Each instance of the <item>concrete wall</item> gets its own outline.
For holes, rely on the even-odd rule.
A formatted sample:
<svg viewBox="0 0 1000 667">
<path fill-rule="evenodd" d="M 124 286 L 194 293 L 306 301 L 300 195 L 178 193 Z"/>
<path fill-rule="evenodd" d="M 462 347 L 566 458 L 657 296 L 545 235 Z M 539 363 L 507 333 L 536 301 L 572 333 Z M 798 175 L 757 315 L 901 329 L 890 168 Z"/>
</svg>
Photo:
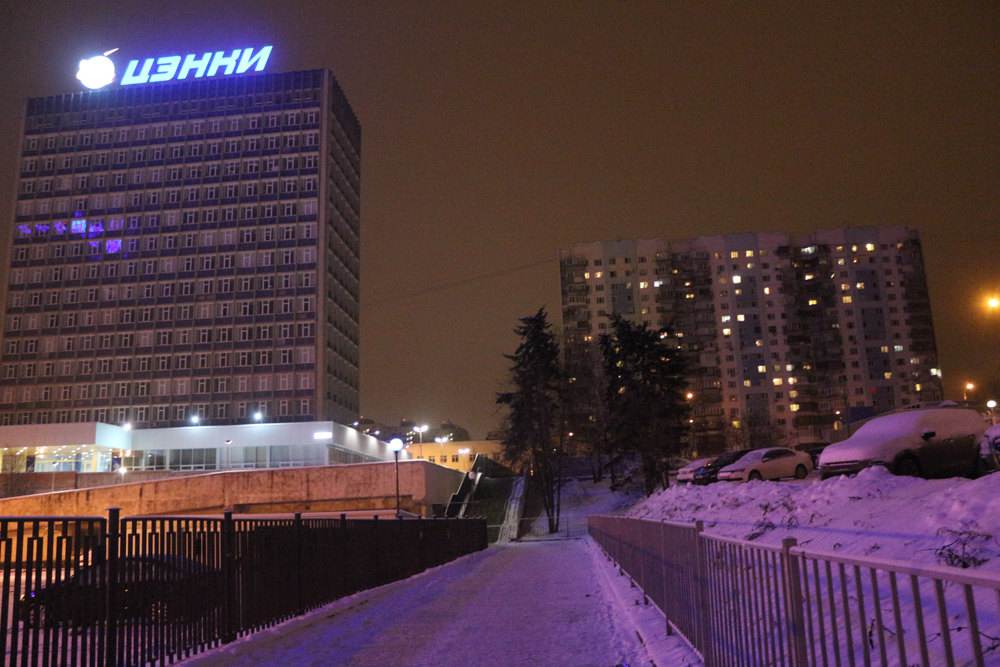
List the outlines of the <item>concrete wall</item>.
<svg viewBox="0 0 1000 667">
<path fill-rule="evenodd" d="M 228 509 L 238 513 L 257 513 L 394 509 L 396 500 L 396 479 L 394 462 L 347 465 L 218 472 L 177 478 L 119 484 L 111 486 L 0 499 L 0 516 L 105 516 L 108 507 L 119 507 L 123 516 L 179 514 L 216 514 Z M 461 483 L 464 474 L 422 461 L 401 461 L 398 466 L 401 509 L 430 517 L 430 504 L 448 502 Z"/>
</svg>

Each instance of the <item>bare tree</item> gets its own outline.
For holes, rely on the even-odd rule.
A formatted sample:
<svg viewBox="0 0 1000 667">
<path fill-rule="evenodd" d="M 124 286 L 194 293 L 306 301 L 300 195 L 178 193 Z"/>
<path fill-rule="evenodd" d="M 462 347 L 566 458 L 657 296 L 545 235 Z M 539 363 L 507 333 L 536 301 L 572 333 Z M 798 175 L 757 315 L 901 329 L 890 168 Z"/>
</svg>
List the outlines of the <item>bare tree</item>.
<svg viewBox="0 0 1000 667">
<path fill-rule="evenodd" d="M 728 424 L 725 428 L 725 433 L 727 448 L 731 450 L 744 449 L 758 449 L 783 445 L 788 436 L 786 430 L 771 419 L 768 413 L 761 411 L 749 411 L 741 414 L 740 418 Z"/>
</svg>

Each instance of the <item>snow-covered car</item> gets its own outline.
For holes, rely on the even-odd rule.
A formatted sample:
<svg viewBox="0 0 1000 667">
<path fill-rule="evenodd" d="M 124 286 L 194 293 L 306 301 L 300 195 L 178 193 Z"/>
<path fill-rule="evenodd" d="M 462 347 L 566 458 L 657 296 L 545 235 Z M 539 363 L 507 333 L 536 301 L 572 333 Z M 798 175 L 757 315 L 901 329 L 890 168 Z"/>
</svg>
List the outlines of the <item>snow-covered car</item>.
<svg viewBox="0 0 1000 667">
<path fill-rule="evenodd" d="M 995 425 L 986 429 L 982 436 L 980 450 L 980 455 L 986 463 L 986 467 L 990 470 L 995 470 L 1000 469 L 1000 425 Z"/>
<path fill-rule="evenodd" d="M 718 479 L 732 481 L 771 480 L 786 477 L 793 477 L 797 479 L 804 479 L 813 468 L 812 460 L 808 453 L 795 451 L 791 449 L 782 447 L 774 447 L 751 451 L 732 464 L 721 468 L 718 473 Z"/>
<path fill-rule="evenodd" d="M 976 410 L 954 407 L 938 408 L 906 410 L 874 418 L 863 425 L 847 440 L 829 445 L 820 455 L 819 465 L 822 478 L 840 474 L 854 473 L 874 465 L 884 465 L 894 474 L 928 477 L 946 477 L 958 475 L 976 476 L 984 469 L 980 455 L 980 441 L 987 425 Z"/>
<path fill-rule="evenodd" d="M 677 482 L 688 482 L 692 481 L 695 473 L 698 469 L 714 461 L 716 457 L 709 457 L 707 458 L 698 459 L 679 469 L 677 473 Z"/>
</svg>

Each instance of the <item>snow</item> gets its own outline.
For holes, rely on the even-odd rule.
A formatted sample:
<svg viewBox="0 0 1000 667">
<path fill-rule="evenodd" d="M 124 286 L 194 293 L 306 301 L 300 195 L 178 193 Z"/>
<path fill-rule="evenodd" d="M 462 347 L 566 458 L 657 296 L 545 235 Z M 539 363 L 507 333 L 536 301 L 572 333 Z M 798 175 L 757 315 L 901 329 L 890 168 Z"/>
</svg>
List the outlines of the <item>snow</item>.
<svg viewBox="0 0 1000 667">
<path fill-rule="evenodd" d="M 644 597 L 589 538 L 504 544 L 470 555 L 405 580 L 350 596 L 302 616 L 183 661 L 186 667 L 331 665 L 374 666 L 432 665 L 439 667 L 489 665 L 577 666 L 612 667 L 616 665 L 674 667 L 701 665 L 699 659 L 678 636 L 666 636 L 664 616 L 652 605 L 644 604 Z M 563 488 L 563 519 L 575 520 L 590 514 L 620 510 L 636 498 L 608 491 L 607 481 L 598 486 L 572 481 Z"/>
<path fill-rule="evenodd" d="M 495 546 L 405 580 L 345 598 L 303 616 L 183 661 L 187 666 L 262 665 L 434 665 L 440 667 L 506 664 L 684 667 L 702 664 L 680 637 L 666 634 L 664 617 L 631 583 L 590 538 L 578 540 L 538 541 Z M 775 482 L 719 483 L 707 486 L 675 485 L 644 500 L 634 487 L 629 494 L 608 491 L 608 483 L 568 482 L 563 489 L 562 520 L 575 521 L 590 514 L 624 513 L 629 516 L 686 522 L 701 519 L 708 533 L 773 544 L 792 536 L 808 548 L 938 564 L 969 564 L 983 571 L 1000 571 L 1000 472 L 977 479 L 927 480 L 894 476 L 882 468 L 872 468 L 852 477 Z"/>
<path fill-rule="evenodd" d="M 786 538 L 795 538 L 799 545 L 811 549 L 943 565 L 971 564 L 983 571 L 1000 572 L 1000 472 L 972 480 L 961 478 L 930 480 L 892 475 L 884 467 L 872 467 L 850 477 L 835 477 L 821 481 L 815 475 L 803 481 L 766 481 L 737 484 L 722 482 L 706 486 L 674 485 L 634 505 L 626 512 L 628 516 L 684 522 L 703 520 L 706 533 L 778 545 Z"/>
</svg>

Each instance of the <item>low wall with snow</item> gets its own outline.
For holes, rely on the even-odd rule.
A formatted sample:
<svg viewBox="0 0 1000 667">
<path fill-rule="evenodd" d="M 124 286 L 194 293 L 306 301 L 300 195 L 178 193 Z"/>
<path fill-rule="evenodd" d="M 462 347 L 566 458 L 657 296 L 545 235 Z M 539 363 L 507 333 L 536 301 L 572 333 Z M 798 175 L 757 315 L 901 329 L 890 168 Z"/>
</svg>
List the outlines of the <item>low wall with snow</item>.
<svg viewBox="0 0 1000 667">
<path fill-rule="evenodd" d="M 228 510 L 238 513 L 257 513 L 394 509 L 396 501 L 396 477 L 394 461 L 346 465 L 216 472 L 179 478 L 118 484 L 110 486 L 0 499 L 0 516 L 105 516 L 109 507 L 119 507 L 123 516 L 179 514 L 213 514 Z M 431 504 L 448 502 L 462 482 L 463 473 L 417 460 L 399 462 L 399 491 L 402 509 L 429 516 Z"/>
</svg>

